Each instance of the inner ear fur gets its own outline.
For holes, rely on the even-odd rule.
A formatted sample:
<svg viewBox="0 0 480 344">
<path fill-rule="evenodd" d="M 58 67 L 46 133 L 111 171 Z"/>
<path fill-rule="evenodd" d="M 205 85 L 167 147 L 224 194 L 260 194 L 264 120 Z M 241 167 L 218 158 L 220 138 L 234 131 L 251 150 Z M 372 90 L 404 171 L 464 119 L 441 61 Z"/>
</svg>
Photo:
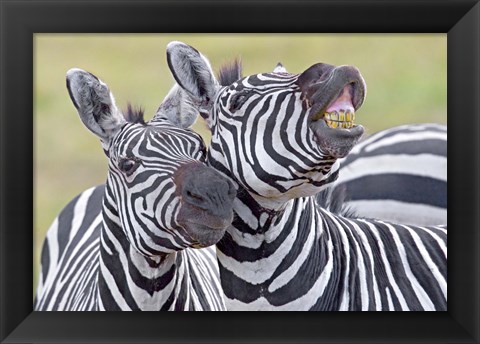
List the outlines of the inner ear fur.
<svg viewBox="0 0 480 344">
<path fill-rule="evenodd" d="M 194 48 L 184 43 L 175 41 L 167 44 L 167 62 L 172 73 L 178 84 L 192 97 L 194 101 L 199 103 L 200 107 L 209 105 L 215 95 L 218 85 L 219 85 L 214 75 L 213 71 L 207 58 L 201 54 Z"/>
<path fill-rule="evenodd" d="M 109 141 L 116 132 L 126 121 L 115 104 L 115 100 L 107 85 L 93 74 L 77 68 L 73 68 L 68 71 L 66 77 L 67 88 L 72 101 L 78 112 L 80 118 L 86 127 L 96 135 L 103 141 Z"/>
</svg>

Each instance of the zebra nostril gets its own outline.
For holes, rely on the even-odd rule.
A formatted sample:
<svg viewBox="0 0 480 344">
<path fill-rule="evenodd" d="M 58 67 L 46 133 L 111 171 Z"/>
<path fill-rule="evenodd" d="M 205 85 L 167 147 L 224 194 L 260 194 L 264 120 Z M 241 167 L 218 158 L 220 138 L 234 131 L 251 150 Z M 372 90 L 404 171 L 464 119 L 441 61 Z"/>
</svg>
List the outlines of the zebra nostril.
<svg viewBox="0 0 480 344">
<path fill-rule="evenodd" d="M 205 200 L 203 196 L 193 191 L 189 190 L 188 189 L 185 193 L 185 195 L 188 197 L 186 198 L 196 203 L 203 203 Z"/>
<path fill-rule="evenodd" d="M 188 205 L 193 206 L 205 211 L 210 215 L 222 218 L 230 216 L 233 201 L 236 195 L 236 186 L 229 180 L 216 171 L 203 165 L 198 164 L 189 168 L 183 172 L 182 177 L 176 180 L 180 189 L 180 194 L 184 203 Z"/>
</svg>

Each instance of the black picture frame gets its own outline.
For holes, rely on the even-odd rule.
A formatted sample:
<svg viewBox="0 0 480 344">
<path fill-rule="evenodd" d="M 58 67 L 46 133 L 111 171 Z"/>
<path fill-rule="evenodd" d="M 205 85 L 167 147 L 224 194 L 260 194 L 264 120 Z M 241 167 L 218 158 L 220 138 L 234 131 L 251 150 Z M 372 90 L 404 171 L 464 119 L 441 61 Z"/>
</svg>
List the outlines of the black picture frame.
<svg viewBox="0 0 480 344">
<path fill-rule="evenodd" d="M 340 0 L 336 1 L 178 1 L 130 0 L 114 1 L 0 0 L 0 242 L 0 340 L 4 343 L 82 343 L 308 343 L 348 342 L 357 343 L 389 342 L 456 343 L 476 343 L 480 341 L 479 318 L 480 268 L 479 221 L 480 55 L 480 3 L 471 0 L 415 1 Z M 233 313 L 100 313 L 32 312 L 33 144 L 33 33 L 180 32 L 329 32 L 448 33 L 448 113 L 449 139 L 448 148 L 449 270 L 448 312 L 357 313 L 289 312 L 274 313 L 252 312 Z"/>
</svg>

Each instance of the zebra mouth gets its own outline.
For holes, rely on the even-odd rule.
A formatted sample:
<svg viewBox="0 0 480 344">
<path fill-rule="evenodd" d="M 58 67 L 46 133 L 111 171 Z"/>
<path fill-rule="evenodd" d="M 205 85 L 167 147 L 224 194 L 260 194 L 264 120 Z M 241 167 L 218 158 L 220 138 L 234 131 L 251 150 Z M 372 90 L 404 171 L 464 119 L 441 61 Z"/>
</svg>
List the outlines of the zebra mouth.
<svg viewBox="0 0 480 344">
<path fill-rule="evenodd" d="M 215 244 L 221 240 L 227 228 L 231 221 L 225 221 L 229 223 L 218 228 L 214 227 L 211 227 L 211 224 L 206 224 L 188 221 L 182 224 L 194 242 L 192 243 L 191 247 L 196 248 L 201 248 L 210 246 Z"/>
<path fill-rule="evenodd" d="M 222 216 L 213 215 L 210 212 L 200 208 L 186 204 L 184 204 L 180 210 L 178 222 L 186 231 L 193 241 L 192 247 L 197 248 L 210 246 L 215 244 L 221 240 L 226 230 L 233 220 L 233 210 L 230 210 Z"/>
<path fill-rule="evenodd" d="M 318 112 L 310 117 L 311 122 L 310 127 L 314 134 L 315 139 L 321 148 L 328 154 L 336 158 L 341 158 L 347 155 L 363 134 L 364 130 L 363 126 L 355 124 L 355 112 L 356 108 L 354 105 L 354 86 L 348 83 L 340 92 L 338 96 L 329 104 Z M 358 103 L 358 99 L 355 103 Z"/>
<path fill-rule="evenodd" d="M 354 124 L 355 118 L 355 111 L 356 107 L 354 105 L 355 89 L 353 84 L 346 84 L 340 92 L 340 93 L 327 107 L 311 117 L 311 121 L 315 121 L 321 119 L 325 121 L 328 127 L 335 129 L 337 128 L 342 129 L 350 129 L 357 126 Z M 356 103 L 358 103 L 357 99 Z"/>
</svg>

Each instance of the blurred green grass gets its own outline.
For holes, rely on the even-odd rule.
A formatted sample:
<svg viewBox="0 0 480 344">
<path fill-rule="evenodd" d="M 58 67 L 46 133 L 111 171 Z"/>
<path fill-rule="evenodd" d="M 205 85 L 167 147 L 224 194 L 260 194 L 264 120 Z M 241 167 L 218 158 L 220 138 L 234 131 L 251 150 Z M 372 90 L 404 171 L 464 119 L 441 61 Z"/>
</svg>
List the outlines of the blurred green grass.
<svg viewBox="0 0 480 344">
<path fill-rule="evenodd" d="M 190 44 L 207 56 L 215 71 L 224 63 L 240 56 L 244 66 L 244 75 L 270 71 L 281 61 L 290 73 L 299 73 L 318 61 L 337 65 L 348 64 L 357 66 L 365 78 L 368 90 L 366 101 L 357 114 L 357 122 L 363 124 L 369 134 L 398 124 L 426 122 L 446 123 L 447 79 L 447 39 L 445 34 L 268 34 L 36 34 L 34 38 L 34 268 L 34 289 L 36 287 L 41 247 L 46 231 L 60 210 L 76 195 L 87 188 L 105 182 L 108 164 L 98 140 L 81 123 L 68 95 L 65 85 L 65 73 L 69 68 L 78 67 L 94 73 L 109 85 L 120 107 L 125 108 L 127 102 L 144 107 L 147 119 L 152 117 L 161 101 L 173 83 L 165 58 L 165 47 L 169 41 L 178 40 Z M 208 142 L 209 138 L 205 125 L 199 119 L 194 127 Z"/>
</svg>

